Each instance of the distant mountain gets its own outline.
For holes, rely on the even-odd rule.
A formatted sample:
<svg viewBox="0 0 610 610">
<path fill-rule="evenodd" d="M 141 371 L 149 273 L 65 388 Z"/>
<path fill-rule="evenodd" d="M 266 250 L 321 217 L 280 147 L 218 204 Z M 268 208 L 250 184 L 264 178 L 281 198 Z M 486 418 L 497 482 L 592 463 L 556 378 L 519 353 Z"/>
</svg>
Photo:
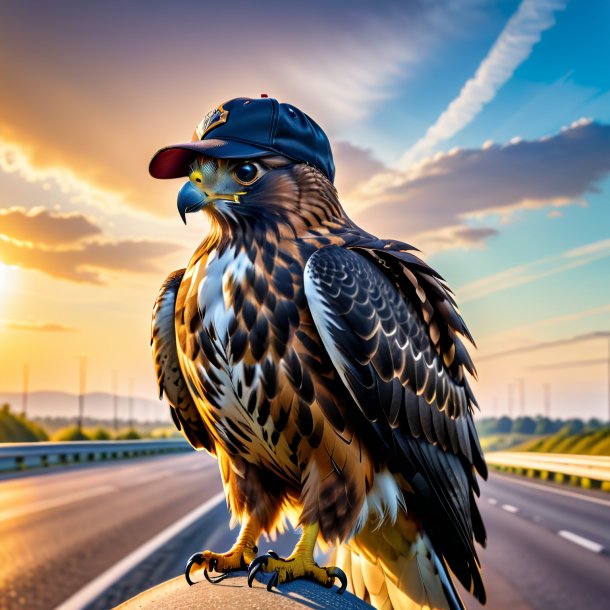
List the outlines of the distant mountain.
<svg viewBox="0 0 610 610">
<path fill-rule="evenodd" d="M 78 395 L 64 392 L 46 391 L 38 391 L 29 393 L 27 411 L 29 417 L 64 417 L 75 418 L 78 413 Z M 134 397 L 133 402 L 133 419 L 140 421 L 170 421 L 168 402 Z M 95 418 L 113 420 L 113 394 L 97 392 L 86 394 L 84 402 L 84 415 Z M 0 393 L 0 405 L 6 403 L 10 405 L 13 412 L 20 413 L 22 409 L 22 393 Z M 127 420 L 129 416 L 129 400 L 127 396 L 118 396 L 118 415 L 120 419 Z"/>
</svg>

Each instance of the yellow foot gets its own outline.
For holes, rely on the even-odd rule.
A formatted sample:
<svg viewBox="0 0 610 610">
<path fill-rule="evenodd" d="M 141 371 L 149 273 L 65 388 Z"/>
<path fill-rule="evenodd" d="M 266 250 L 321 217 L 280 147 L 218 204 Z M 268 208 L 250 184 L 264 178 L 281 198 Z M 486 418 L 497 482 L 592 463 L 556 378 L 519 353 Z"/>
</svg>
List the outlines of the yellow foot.
<svg viewBox="0 0 610 610">
<path fill-rule="evenodd" d="M 191 578 L 191 572 L 194 567 L 198 570 L 203 568 L 205 579 L 212 583 L 217 583 L 226 578 L 229 573 L 237 571 L 246 571 L 250 562 L 255 558 L 258 550 L 256 546 L 249 546 L 239 545 L 234 547 L 225 554 L 218 554 L 207 550 L 201 553 L 196 553 L 190 557 L 185 570 L 185 577 L 190 586 L 195 583 Z M 217 576 L 211 576 L 207 570 L 219 573 Z"/>
<path fill-rule="evenodd" d="M 296 553 L 285 559 L 281 558 L 272 550 L 266 554 L 258 557 L 251 562 L 248 569 L 248 583 L 250 588 L 257 573 L 261 571 L 272 574 L 267 586 L 268 590 L 277 585 L 302 578 L 314 581 L 327 588 L 332 588 L 336 577 L 342 584 L 337 592 L 341 594 L 346 590 L 347 580 L 345 573 L 338 567 L 321 567 L 317 565 L 311 556 L 300 553 Z"/>
</svg>

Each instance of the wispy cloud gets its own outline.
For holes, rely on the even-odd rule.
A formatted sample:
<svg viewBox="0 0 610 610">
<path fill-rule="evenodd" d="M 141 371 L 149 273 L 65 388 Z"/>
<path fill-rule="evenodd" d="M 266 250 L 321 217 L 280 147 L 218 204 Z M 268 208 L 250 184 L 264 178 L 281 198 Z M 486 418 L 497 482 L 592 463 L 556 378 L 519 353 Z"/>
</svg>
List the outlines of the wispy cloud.
<svg viewBox="0 0 610 610">
<path fill-rule="evenodd" d="M 585 265 L 610 255 L 610 238 L 584 246 L 566 251 L 554 256 L 542 258 L 523 265 L 519 265 L 503 271 L 461 286 L 455 290 L 461 303 L 465 303 L 521 285 Z"/>
<path fill-rule="evenodd" d="M 77 212 L 69 213 L 38 207 L 27 210 L 21 207 L 12 207 L 5 209 L 0 209 L 0 234 L 7 236 L 20 241 L 55 246 L 78 241 L 101 234 L 101 229 L 93 219 Z"/>
<path fill-rule="evenodd" d="M 57 323 L 39 320 L 27 319 L 25 320 L 4 320 L 0 322 L 5 327 L 10 330 L 21 331 L 50 332 L 74 332 L 77 328 Z"/>
<path fill-rule="evenodd" d="M 516 68 L 529 57 L 535 44 L 539 41 L 542 33 L 554 24 L 554 13 L 565 7 L 566 0 L 523 0 L 515 14 L 511 18 L 488 54 L 479 66 L 474 76 L 466 82 L 457 98 L 453 100 L 421 139 L 412 146 L 401 158 L 397 164 L 397 169 L 407 169 L 428 150 L 432 149 L 435 145 L 452 137 L 472 121 L 484 106 L 494 98 L 497 92 L 512 76 Z"/>
<path fill-rule="evenodd" d="M 567 346 L 593 340 L 610 339 L 610 331 L 603 330 L 587 333 L 567 338 L 551 341 L 537 343 L 507 350 L 501 351 L 486 355 L 482 354 L 477 357 L 477 362 L 481 362 L 531 352 Z"/>
<path fill-rule="evenodd" d="M 350 193 L 350 201 L 357 197 L 362 204 L 351 214 L 368 229 L 378 234 L 411 240 L 416 233 L 420 244 L 428 251 L 463 245 L 465 236 L 483 238 L 493 235 L 492 227 L 476 227 L 479 234 L 464 235 L 464 227 L 471 228 L 473 220 L 490 222 L 508 218 L 518 210 L 582 203 L 583 196 L 595 190 L 600 180 L 610 172 L 610 126 L 580 119 L 554 135 L 534 140 L 513 141 L 505 145 L 487 145 L 479 149 L 465 149 L 442 153 L 402 174 L 395 173 L 377 184 L 378 191 L 372 193 L 363 185 L 356 194 Z M 358 158 L 353 152 L 348 158 Z"/>
<path fill-rule="evenodd" d="M 57 249 L 25 244 L 0 236 L 0 258 L 5 264 L 38 270 L 59 279 L 98 284 L 105 283 L 104 272 L 160 272 L 153 261 L 181 249 L 179 245 L 162 241 L 135 239 L 128 239 L 98 242 L 85 242 L 74 247 Z"/>
<path fill-rule="evenodd" d="M 0 171 L 9 174 L 15 174 L 30 183 L 39 183 L 48 189 L 52 183 L 74 201 L 96 207 L 106 212 L 120 212 L 124 207 L 126 200 L 122 194 L 108 189 L 102 188 L 82 178 L 68 167 L 48 166 L 33 162 L 25 147 L 0 137 Z"/>
</svg>

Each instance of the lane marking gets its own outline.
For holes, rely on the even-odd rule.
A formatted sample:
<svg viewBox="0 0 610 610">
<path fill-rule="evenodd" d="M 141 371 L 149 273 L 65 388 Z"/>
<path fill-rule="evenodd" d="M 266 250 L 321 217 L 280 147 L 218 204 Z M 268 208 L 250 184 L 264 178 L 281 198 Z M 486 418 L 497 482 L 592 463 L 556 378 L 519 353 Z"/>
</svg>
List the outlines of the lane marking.
<svg viewBox="0 0 610 610">
<path fill-rule="evenodd" d="M 600 544 L 578 535 L 572 532 L 566 530 L 562 530 L 558 532 L 559 536 L 572 542 L 586 549 L 595 553 L 600 553 L 603 551 L 604 547 Z"/>
<path fill-rule="evenodd" d="M 89 605 L 112 585 L 149 556 L 167 543 L 182 531 L 207 514 L 225 500 L 225 492 L 220 492 L 167 528 L 143 545 L 136 549 L 120 561 L 93 580 L 61 604 L 54 610 L 81 610 Z"/>
<path fill-rule="evenodd" d="M 510 513 L 518 513 L 519 511 L 520 510 L 516 507 L 512 505 L 508 504 L 504 504 L 500 507 L 504 510 Z"/>
<path fill-rule="evenodd" d="M 570 497 L 604 506 L 610 507 L 610 501 L 590 496 L 589 495 L 556 488 L 545 485 L 542 485 L 526 481 L 515 479 L 511 476 L 495 473 L 501 480 L 520 485 L 561 495 Z"/>
<path fill-rule="evenodd" d="M 39 501 L 0 511 L 0 522 L 54 508 L 96 496 L 116 491 L 118 487 L 107 485 L 95 487 L 89 489 Z"/>
<path fill-rule="evenodd" d="M 493 498 L 489 498 L 488 501 L 489 504 L 493 505 L 497 505 L 498 501 L 497 499 Z"/>
</svg>

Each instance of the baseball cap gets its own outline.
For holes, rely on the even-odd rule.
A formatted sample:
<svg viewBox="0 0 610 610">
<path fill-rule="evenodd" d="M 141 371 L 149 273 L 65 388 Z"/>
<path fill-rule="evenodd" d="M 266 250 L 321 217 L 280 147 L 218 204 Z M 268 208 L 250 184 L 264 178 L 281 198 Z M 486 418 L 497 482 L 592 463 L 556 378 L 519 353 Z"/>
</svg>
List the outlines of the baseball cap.
<svg viewBox="0 0 610 610">
<path fill-rule="evenodd" d="M 164 179 L 189 176 L 189 167 L 199 154 L 223 159 L 242 158 L 254 158 L 280 154 L 299 162 L 307 163 L 318 168 L 333 182 L 335 171 L 331 147 L 327 136 L 318 124 L 306 114 L 294 106 L 265 96 L 260 98 L 236 98 L 225 102 L 207 114 L 197 126 L 191 142 L 164 147 L 155 154 L 150 163 L 149 170 L 152 177 Z"/>
</svg>

